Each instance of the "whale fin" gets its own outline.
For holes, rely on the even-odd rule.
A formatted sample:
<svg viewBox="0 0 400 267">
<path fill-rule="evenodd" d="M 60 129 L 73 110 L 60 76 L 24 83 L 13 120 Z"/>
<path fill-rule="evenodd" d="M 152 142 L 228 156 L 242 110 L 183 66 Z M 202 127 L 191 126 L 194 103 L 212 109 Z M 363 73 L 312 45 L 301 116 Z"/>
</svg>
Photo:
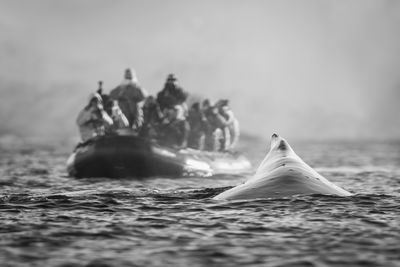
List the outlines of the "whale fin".
<svg viewBox="0 0 400 267">
<path fill-rule="evenodd" d="M 287 196 L 299 194 L 327 194 L 343 196 L 348 196 L 352 194 L 329 181 L 304 162 L 293 150 L 287 141 L 278 135 L 274 133 L 271 138 L 270 150 L 262 161 L 253 177 L 249 179 L 244 183 L 219 194 L 213 199 L 248 199 Z"/>
<path fill-rule="evenodd" d="M 255 175 L 249 179 L 249 181 L 254 180 L 276 168 L 276 166 L 282 160 L 280 159 L 292 158 L 297 160 L 301 160 L 295 153 L 287 141 L 283 138 L 278 135 L 279 134 L 274 133 L 271 138 L 270 145 L 270 149 L 266 156 L 257 169 Z"/>
</svg>

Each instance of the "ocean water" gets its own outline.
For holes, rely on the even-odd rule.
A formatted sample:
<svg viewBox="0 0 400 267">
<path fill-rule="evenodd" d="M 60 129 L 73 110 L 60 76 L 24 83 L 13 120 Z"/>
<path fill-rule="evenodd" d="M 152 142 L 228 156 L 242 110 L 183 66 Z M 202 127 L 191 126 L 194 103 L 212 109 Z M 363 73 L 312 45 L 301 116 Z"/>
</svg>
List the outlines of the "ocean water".
<svg viewBox="0 0 400 267">
<path fill-rule="evenodd" d="M 159 177 L 143 180 L 128 179 L 112 180 L 104 178 L 94 179 L 76 179 L 66 176 L 65 163 L 73 145 L 67 143 L 34 145 L 16 141 L 11 147 L 7 141 L 1 142 L 0 170 L 0 266 L 235 266 L 400 266 L 400 142 L 306 142 L 290 143 L 297 154 L 329 180 L 356 194 L 351 197 L 340 197 L 316 195 L 285 198 L 243 201 L 213 201 L 212 197 L 222 191 L 246 180 L 250 173 L 232 176 L 226 175 L 204 178 L 197 177 L 170 179 Z M 266 140 L 249 139 L 242 144 L 243 153 L 249 157 L 256 167 L 264 156 L 269 146 Z"/>
</svg>

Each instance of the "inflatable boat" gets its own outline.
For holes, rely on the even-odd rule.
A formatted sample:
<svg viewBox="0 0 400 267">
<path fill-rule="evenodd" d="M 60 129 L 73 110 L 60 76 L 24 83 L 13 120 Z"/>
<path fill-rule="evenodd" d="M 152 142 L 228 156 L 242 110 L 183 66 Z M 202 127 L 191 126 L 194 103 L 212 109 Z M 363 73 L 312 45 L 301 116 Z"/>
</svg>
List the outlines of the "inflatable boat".
<svg viewBox="0 0 400 267">
<path fill-rule="evenodd" d="M 209 152 L 190 149 L 179 150 L 159 145 L 155 142 L 132 135 L 112 135 L 110 136 L 102 136 L 88 141 L 77 146 L 67 162 L 67 170 L 69 175 L 77 178 L 88 177 L 107 177 L 111 178 L 134 177 L 139 178 L 159 176 L 163 177 L 208 176 L 219 174 L 234 174 L 246 172 L 250 170 L 251 166 L 250 162 L 242 155 L 238 153 L 224 152 Z"/>
</svg>

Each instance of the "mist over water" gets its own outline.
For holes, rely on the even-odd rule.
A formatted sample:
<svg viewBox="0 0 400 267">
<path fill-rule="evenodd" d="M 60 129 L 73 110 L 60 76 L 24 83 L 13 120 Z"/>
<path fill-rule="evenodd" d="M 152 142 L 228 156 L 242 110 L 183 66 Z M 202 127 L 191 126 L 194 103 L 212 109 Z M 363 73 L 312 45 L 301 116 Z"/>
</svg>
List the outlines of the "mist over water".
<svg viewBox="0 0 400 267">
<path fill-rule="evenodd" d="M 398 73 L 400 58 L 400 3 L 396 1 L 207 1 L 81 1 L 54 2 L 49 0 L 31 1 L 3 1 L 0 5 L 0 118 L 1 122 L 0 133 L 41 138 L 77 138 L 78 134 L 75 124 L 77 113 L 85 104 L 88 94 L 96 89 L 97 80 L 104 80 L 106 92 L 118 84 L 126 67 L 135 67 L 141 84 L 153 95 L 161 89 L 168 72 L 175 73 L 183 87 L 191 93 L 212 99 L 229 98 L 244 132 L 262 136 L 277 132 L 290 139 L 397 139 L 400 135 L 400 77 Z"/>
</svg>

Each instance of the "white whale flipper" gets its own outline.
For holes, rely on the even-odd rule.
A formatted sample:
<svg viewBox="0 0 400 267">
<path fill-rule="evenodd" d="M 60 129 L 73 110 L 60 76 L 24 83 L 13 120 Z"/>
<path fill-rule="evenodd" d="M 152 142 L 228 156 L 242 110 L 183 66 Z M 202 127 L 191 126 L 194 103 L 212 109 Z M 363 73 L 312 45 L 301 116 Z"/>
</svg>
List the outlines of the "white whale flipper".
<svg viewBox="0 0 400 267">
<path fill-rule="evenodd" d="M 272 198 L 289 196 L 301 194 L 305 195 L 310 194 L 320 194 L 344 196 L 349 196 L 353 194 L 337 186 L 329 181 L 314 170 L 301 159 L 292 149 L 286 140 L 274 134 L 271 139 L 271 147 L 269 152 L 260 165 L 253 177 L 252 177 L 244 183 L 219 194 L 213 199 L 228 199 L 226 200 L 239 199 Z"/>
</svg>

